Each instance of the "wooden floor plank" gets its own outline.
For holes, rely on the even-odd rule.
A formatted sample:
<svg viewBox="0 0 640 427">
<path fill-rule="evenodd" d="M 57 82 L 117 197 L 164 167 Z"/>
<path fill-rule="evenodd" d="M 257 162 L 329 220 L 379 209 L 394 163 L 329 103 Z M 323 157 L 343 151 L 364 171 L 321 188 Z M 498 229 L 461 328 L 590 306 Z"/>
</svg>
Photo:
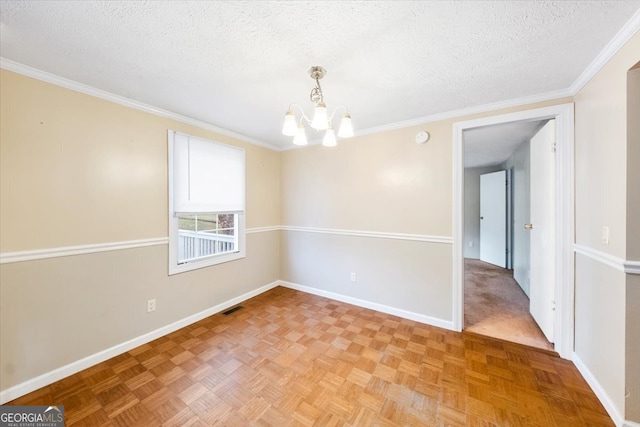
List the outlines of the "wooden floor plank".
<svg viewBox="0 0 640 427">
<path fill-rule="evenodd" d="M 217 314 L 10 402 L 14 405 L 65 405 L 66 426 L 159 426 L 254 425 L 258 426 L 319 425 L 385 426 L 402 425 L 439 426 L 614 426 L 613 422 L 572 363 L 561 359 L 554 353 L 469 333 L 457 333 L 320 297 L 278 287 L 243 303 L 244 308 L 228 316 Z"/>
</svg>

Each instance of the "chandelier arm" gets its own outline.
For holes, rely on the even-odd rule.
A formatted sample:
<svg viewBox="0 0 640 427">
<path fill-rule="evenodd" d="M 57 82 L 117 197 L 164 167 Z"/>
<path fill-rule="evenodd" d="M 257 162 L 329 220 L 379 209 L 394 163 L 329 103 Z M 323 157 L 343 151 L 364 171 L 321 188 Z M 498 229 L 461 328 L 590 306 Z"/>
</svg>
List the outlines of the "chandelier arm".
<svg viewBox="0 0 640 427">
<path fill-rule="evenodd" d="M 293 103 L 289 105 L 289 110 L 293 111 L 293 107 L 297 107 L 302 117 L 301 117 L 299 122 L 302 122 L 302 118 L 303 119 L 308 123 L 306 124 L 310 125 L 311 121 L 306 115 L 303 109 L 300 105 L 296 103 Z"/>
<path fill-rule="evenodd" d="M 331 122 L 332 122 L 333 119 L 336 112 L 340 109 L 344 109 L 344 112 L 347 113 L 348 111 L 346 107 L 347 106 L 340 105 L 335 107 L 330 116 L 328 121 Z"/>
</svg>

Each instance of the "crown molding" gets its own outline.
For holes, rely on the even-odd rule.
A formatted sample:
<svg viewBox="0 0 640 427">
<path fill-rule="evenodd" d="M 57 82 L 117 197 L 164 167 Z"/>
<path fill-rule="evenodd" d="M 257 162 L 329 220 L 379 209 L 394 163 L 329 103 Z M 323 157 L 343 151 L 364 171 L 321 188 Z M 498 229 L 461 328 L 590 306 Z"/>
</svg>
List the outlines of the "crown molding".
<svg viewBox="0 0 640 427">
<path fill-rule="evenodd" d="M 574 95 L 584 87 L 595 75 L 624 45 L 634 34 L 640 30 L 640 8 L 623 27 L 618 32 L 605 47 L 600 53 L 589 65 L 570 87 L 570 92 Z"/>
<path fill-rule="evenodd" d="M 570 87 L 534 95 L 438 113 L 398 122 L 362 129 L 355 132 L 354 137 L 363 136 L 426 124 L 433 122 L 473 115 L 568 97 L 574 96 L 618 51 L 640 28 L 640 10 L 638 10 L 589 65 Z M 0 57 L 0 68 L 11 71 L 66 88 L 103 99 L 159 116 L 171 119 L 276 151 L 287 151 L 305 147 L 287 145 L 283 146 L 271 144 L 195 119 L 165 110 L 105 91 Z M 321 140 L 312 141 L 308 146 L 319 145 Z"/>
<path fill-rule="evenodd" d="M 270 149 L 276 151 L 280 151 L 280 147 L 216 126 L 210 123 L 182 115 L 147 104 L 122 96 L 87 85 L 28 66 L 0 56 L 0 68 L 78 92 L 122 105 L 131 108 L 158 116 L 170 119 L 189 125 L 230 137 L 248 143 Z"/>
<path fill-rule="evenodd" d="M 440 121 L 489 112 L 520 106 L 570 97 L 574 95 L 569 89 L 561 89 L 554 91 L 508 100 L 459 109 L 441 113 L 429 115 L 407 120 L 359 130 L 354 133 L 354 137 L 358 137 L 400 129 L 427 124 L 433 122 Z M 281 147 L 278 151 L 286 151 L 304 148 L 309 146 L 318 145 L 322 142 L 321 141 L 312 141 L 306 146 L 291 146 Z"/>
<path fill-rule="evenodd" d="M 459 109 L 437 114 L 430 115 L 408 120 L 365 129 L 355 133 L 355 136 L 361 136 L 419 125 L 477 114 L 520 106 L 569 97 L 573 95 L 568 89 L 563 89 L 554 91 L 508 100 Z"/>
<path fill-rule="evenodd" d="M 426 124 L 433 122 L 488 112 L 567 97 L 573 97 L 624 45 L 634 34 L 640 30 L 640 10 L 638 10 L 574 82 L 570 87 L 534 95 L 470 107 L 416 118 L 412 119 L 364 129 L 355 132 L 354 137 L 362 136 Z M 286 151 L 302 147 L 283 147 L 278 151 Z M 317 145 L 313 143 L 308 145 Z"/>
</svg>

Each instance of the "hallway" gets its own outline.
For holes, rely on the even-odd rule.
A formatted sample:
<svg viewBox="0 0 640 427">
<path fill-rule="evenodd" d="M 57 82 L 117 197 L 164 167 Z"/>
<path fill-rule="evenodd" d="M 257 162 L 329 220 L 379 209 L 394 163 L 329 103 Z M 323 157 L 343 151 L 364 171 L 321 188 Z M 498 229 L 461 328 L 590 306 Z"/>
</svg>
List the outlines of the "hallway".
<svg viewBox="0 0 640 427">
<path fill-rule="evenodd" d="M 464 330 L 482 335 L 553 351 L 553 344 L 549 343 L 529 312 L 529 300 L 513 278 L 513 272 L 476 259 L 465 259 L 464 302 Z"/>
</svg>

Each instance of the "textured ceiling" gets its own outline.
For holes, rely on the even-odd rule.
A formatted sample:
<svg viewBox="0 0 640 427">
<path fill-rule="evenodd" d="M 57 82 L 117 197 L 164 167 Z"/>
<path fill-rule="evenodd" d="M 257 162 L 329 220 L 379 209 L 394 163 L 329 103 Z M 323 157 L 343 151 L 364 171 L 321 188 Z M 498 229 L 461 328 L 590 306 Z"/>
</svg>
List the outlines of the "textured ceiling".
<svg viewBox="0 0 640 427">
<path fill-rule="evenodd" d="M 466 168 L 497 165 L 507 160 L 516 150 L 521 144 L 531 139 L 547 120 L 541 121 L 525 121 L 508 123 L 477 128 L 464 131 L 464 163 Z"/>
<path fill-rule="evenodd" d="M 275 146 L 290 147 L 291 139 L 280 133 L 283 117 L 290 102 L 300 103 L 311 113 L 308 95 L 313 83 L 306 72 L 311 65 L 321 65 L 329 71 L 322 83 L 327 106 L 348 105 L 357 132 L 454 110 L 566 89 L 572 84 L 640 7 L 640 1 L 466 1 L 313 1 L 309 2 L 277 1 L 4 1 L 0 2 L 0 55 L 10 60 L 128 98 L 203 121 Z"/>
</svg>

